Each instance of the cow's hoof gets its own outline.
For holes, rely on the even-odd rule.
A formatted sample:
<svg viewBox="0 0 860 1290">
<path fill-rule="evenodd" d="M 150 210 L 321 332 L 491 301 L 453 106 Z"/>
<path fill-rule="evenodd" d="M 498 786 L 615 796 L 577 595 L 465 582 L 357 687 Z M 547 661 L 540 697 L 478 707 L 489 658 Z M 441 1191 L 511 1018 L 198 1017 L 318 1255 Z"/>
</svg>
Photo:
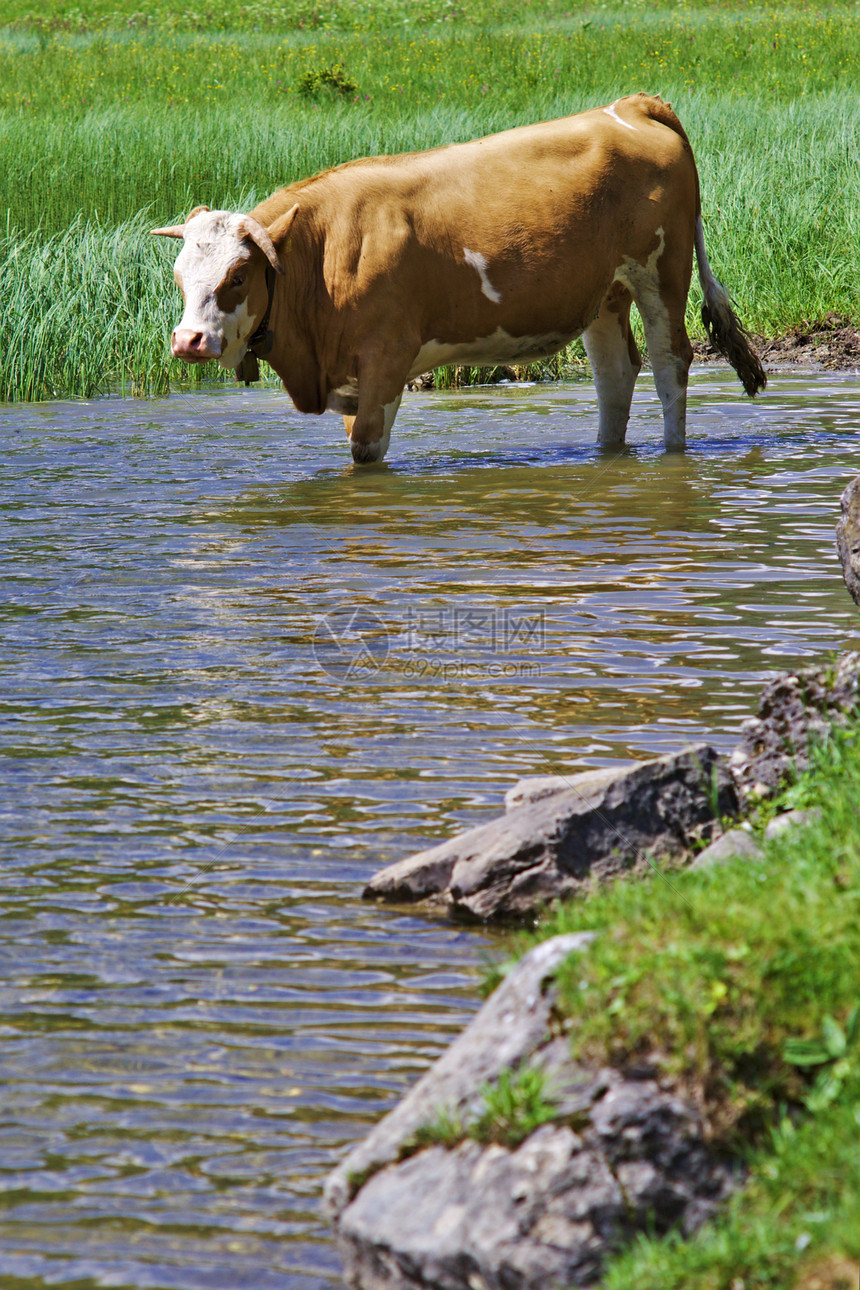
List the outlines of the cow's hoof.
<svg viewBox="0 0 860 1290">
<path fill-rule="evenodd" d="M 367 443 L 350 439 L 350 446 L 354 463 L 360 464 L 370 464 L 381 461 L 384 455 L 385 447 L 382 439 L 373 442 Z"/>
</svg>

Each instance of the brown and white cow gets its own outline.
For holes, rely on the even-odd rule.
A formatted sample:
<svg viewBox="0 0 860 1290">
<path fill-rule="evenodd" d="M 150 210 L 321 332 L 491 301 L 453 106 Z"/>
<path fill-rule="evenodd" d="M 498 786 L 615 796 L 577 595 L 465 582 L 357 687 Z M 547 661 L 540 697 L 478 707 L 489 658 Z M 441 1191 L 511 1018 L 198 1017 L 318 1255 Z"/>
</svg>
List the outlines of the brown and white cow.
<svg viewBox="0 0 860 1290">
<path fill-rule="evenodd" d="M 640 358 L 628 320 L 633 301 L 641 316 L 662 409 L 666 449 L 684 448 L 687 376 L 692 354 L 684 321 L 694 250 L 704 297 L 702 313 L 712 341 L 734 366 L 748 395 L 765 387 L 765 373 L 707 260 L 702 226 L 698 175 L 689 141 L 674 112 L 660 98 L 638 94 L 588 112 L 426 152 L 353 161 L 276 192 L 248 215 L 197 207 L 183 225 L 153 231 L 185 240 L 174 269 L 186 310 L 172 337 L 173 355 L 191 363 L 214 359 L 245 377 L 257 374 L 255 355 L 265 356 L 301 412 L 321 413 L 328 408 L 343 413 L 354 460 L 367 463 L 384 457 L 404 386 L 410 378 L 439 364 L 525 363 L 551 354 L 581 335 L 593 369 L 598 395 L 600 445 L 623 445 Z"/>
</svg>

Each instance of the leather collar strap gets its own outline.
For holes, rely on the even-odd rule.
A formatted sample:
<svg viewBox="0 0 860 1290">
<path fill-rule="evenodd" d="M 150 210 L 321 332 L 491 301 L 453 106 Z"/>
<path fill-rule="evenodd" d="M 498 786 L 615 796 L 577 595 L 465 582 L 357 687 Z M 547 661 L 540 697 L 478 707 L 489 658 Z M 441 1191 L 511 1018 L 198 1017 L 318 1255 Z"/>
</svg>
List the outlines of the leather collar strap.
<svg viewBox="0 0 860 1290">
<path fill-rule="evenodd" d="M 264 357 L 270 353 L 273 346 L 274 337 L 269 325 L 274 296 L 275 272 L 270 266 L 266 268 L 266 279 L 268 298 L 267 309 L 261 322 L 249 339 L 245 354 L 236 368 L 236 378 L 247 386 L 260 378 L 258 357 Z"/>
<path fill-rule="evenodd" d="M 266 312 L 261 322 L 249 340 L 248 347 L 262 358 L 271 351 L 273 344 L 273 334 L 269 329 L 269 323 L 273 305 L 275 278 L 275 270 L 270 266 L 266 267 L 266 280 L 268 299 Z"/>
</svg>

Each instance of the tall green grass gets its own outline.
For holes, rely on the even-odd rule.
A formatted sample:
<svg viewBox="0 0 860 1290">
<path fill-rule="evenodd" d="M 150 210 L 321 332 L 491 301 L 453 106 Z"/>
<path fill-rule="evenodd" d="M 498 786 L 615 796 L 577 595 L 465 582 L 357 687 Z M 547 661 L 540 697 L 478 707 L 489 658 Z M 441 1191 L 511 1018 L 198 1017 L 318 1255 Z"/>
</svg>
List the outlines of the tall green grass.
<svg viewBox="0 0 860 1290">
<path fill-rule="evenodd" d="M 601 95 L 567 94 L 552 88 L 515 107 L 486 104 L 473 110 L 444 103 L 389 119 L 374 111 L 335 103 L 324 109 L 280 104 L 251 122 L 242 108 L 179 109 L 158 115 L 139 105 L 94 110 L 82 117 L 43 117 L 34 131 L 32 119 L 13 112 L 0 113 L 0 208 L 8 211 L 7 224 L 23 230 L 63 231 L 79 213 L 105 223 L 123 220 L 147 208 L 162 222 L 200 203 L 244 209 L 279 186 L 356 156 L 421 149 L 572 111 L 609 99 L 610 86 Z M 781 270 L 787 248 L 791 265 L 815 252 L 827 278 L 836 273 L 835 309 L 857 275 L 857 218 L 860 177 L 856 163 L 860 141 L 860 98 L 852 92 L 811 96 L 788 105 L 667 87 L 692 140 L 702 178 L 705 210 L 709 221 L 723 221 L 714 243 L 726 244 L 726 257 L 749 259 L 757 281 L 771 261 Z M 802 265 L 777 286 L 791 296 L 806 275 Z"/>
<path fill-rule="evenodd" d="M 170 270 L 177 246 L 152 241 L 145 230 L 178 217 L 199 202 L 245 210 L 281 183 L 358 153 L 424 147 L 530 118 L 528 110 L 470 113 L 442 106 L 426 114 L 407 117 L 389 130 L 371 113 L 359 118 L 337 105 L 328 113 L 282 111 L 256 128 L 239 153 L 230 146 L 245 124 L 240 112 L 183 112 L 153 122 L 141 108 L 116 108 L 75 121 L 53 123 L 35 145 L 20 120 L 5 119 L 9 166 L 0 182 L 11 213 L 0 246 L 0 282 L 5 304 L 0 317 L 0 398 L 43 398 L 66 394 L 87 396 L 122 385 L 142 392 L 215 375 L 214 369 L 188 371 L 170 359 L 167 340 L 181 308 Z M 721 99 L 691 93 L 677 103 L 695 146 L 702 178 L 706 234 L 714 270 L 728 283 L 747 325 L 764 335 L 834 310 L 860 320 L 860 102 L 850 95 L 821 95 L 790 106 Z M 695 284 L 687 316 L 691 334 L 701 336 Z M 45 161 L 37 171 L 35 157 L 39 149 Z"/>
<path fill-rule="evenodd" d="M 134 7 L 112 4 L 76 11 L 49 4 L 8 9 L 18 27 L 0 32 L 0 204 L 6 231 L 0 242 L 0 286 L 7 304 L 0 320 L 0 390 L 5 399 L 93 393 L 125 382 L 142 391 L 201 376 L 180 371 L 167 357 L 167 337 L 179 307 L 168 269 L 174 247 L 151 248 L 142 229 L 175 220 L 199 203 L 245 210 L 279 186 L 356 156 L 422 149 L 576 111 L 643 87 L 671 98 L 691 136 L 702 176 L 706 227 L 712 262 L 737 299 L 745 323 L 759 332 L 777 333 L 833 310 L 860 320 L 860 174 L 856 162 L 860 140 L 860 23 L 854 8 L 762 10 L 745 4 L 577 9 L 554 0 L 517 22 L 499 0 L 475 0 L 467 5 L 402 5 L 399 0 L 354 0 L 313 10 L 301 1 L 283 6 L 280 32 L 248 31 L 164 30 L 168 9 L 153 9 L 154 27 Z M 309 100 L 298 91 L 308 74 L 340 63 L 359 90 L 345 97 L 324 86 Z M 256 10 L 229 5 L 218 14 L 246 18 Z M 700 335 L 695 307 L 690 308 L 691 331 Z M 104 26 L 110 12 L 125 28 Z"/>
<path fill-rule="evenodd" d="M 113 229 L 101 229 L 78 219 L 67 232 L 43 240 L 37 233 L 0 237 L 0 278 L 4 303 L 0 316 L 0 401 L 45 399 L 61 396 L 89 397 L 115 388 L 136 394 L 166 394 L 171 380 L 186 383 L 200 376 L 198 368 L 182 372 L 169 354 L 168 337 L 178 317 L 173 292 L 166 288 L 170 276 L 167 262 L 148 234 L 145 222 L 139 217 Z"/>
</svg>

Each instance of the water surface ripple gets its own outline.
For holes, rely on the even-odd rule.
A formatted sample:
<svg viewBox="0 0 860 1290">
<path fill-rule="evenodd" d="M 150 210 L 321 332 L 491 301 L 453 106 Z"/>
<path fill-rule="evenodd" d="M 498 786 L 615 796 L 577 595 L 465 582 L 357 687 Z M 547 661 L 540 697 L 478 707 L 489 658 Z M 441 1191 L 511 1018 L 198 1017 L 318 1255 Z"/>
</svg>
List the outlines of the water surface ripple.
<svg viewBox="0 0 860 1290">
<path fill-rule="evenodd" d="M 355 470 L 335 418 L 300 418 L 276 392 L 223 390 L 155 402 L 108 401 L 0 408 L 4 453 L 2 498 L 2 758 L 0 906 L 0 1275 L 3 1287 L 319 1290 L 338 1282 L 338 1261 L 317 1204 L 324 1173 L 435 1057 L 474 1009 L 483 959 L 499 947 L 490 934 L 361 904 L 360 888 L 376 867 L 497 812 L 503 790 L 522 774 L 573 770 L 666 751 L 703 735 L 728 748 L 767 673 L 858 643 L 856 613 L 843 587 L 832 540 L 840 490 L 856 470 L 860 401 L 855 377 L 783 375 L 752 405 L 725 374 L 699 370 L 693 379 L 690 452 L 669 458 L 660 451 L 654 389 L 637 394 L 627 453 L 608 459 L 594 451 L 595 402 L 591 385 L 512 387 L 406 397 L 386 467 Z"/>
</svg>

